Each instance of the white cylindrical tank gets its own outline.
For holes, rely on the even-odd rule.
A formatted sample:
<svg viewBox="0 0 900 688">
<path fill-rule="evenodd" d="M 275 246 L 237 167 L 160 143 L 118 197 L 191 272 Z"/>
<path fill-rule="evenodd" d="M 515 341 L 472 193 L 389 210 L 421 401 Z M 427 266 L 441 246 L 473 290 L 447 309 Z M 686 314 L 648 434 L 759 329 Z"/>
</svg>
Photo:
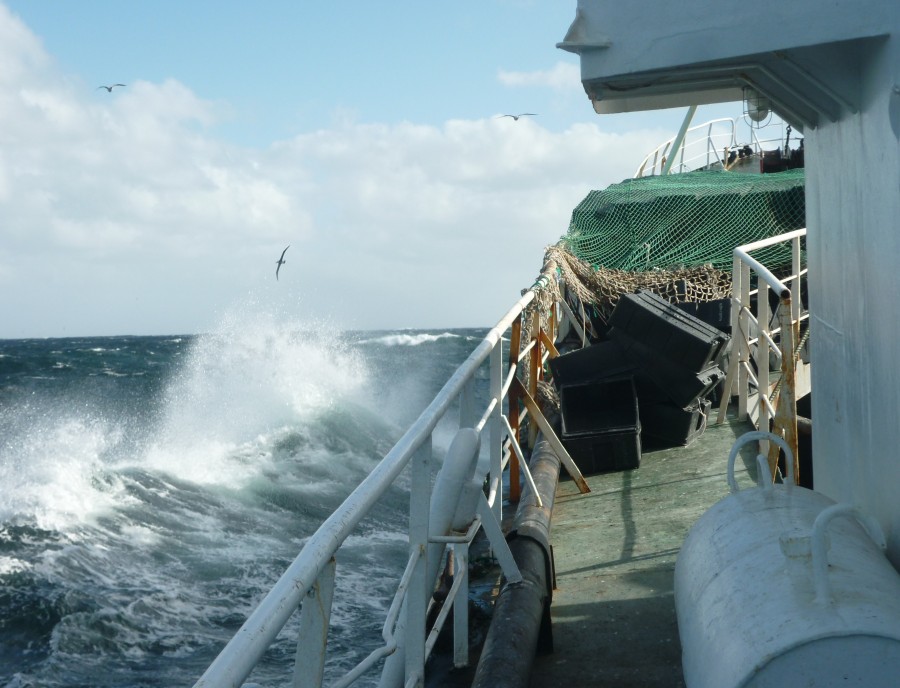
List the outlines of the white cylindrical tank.
<svg viewBox="0 0 900 688">
<path fill-rule="evenodd" d="M 728 477 L 732 492 L 706 512 L 690 530 L 677 559 L 675 571 L 675 601 L 683 654 L 684 679 L 689 688 L 762 688 L 854 686 L 893 688 L 900 685 L 900 577 L 883 554 L 884 543 L 880 528 L 849 505 L 839 505 L 819 493 L 793 485 L 792 475 L 784 485 L 772 485 L 765 457 L 757 456 L 760 476 L 757 487 L 738 491 L 734 478 L 734 462 L 741 444 L 765 438 L 776 442 L 790 454 L 784 441 L 768 433 L 752 432 L 739 439 L 729 456 Z"/>
</svg>

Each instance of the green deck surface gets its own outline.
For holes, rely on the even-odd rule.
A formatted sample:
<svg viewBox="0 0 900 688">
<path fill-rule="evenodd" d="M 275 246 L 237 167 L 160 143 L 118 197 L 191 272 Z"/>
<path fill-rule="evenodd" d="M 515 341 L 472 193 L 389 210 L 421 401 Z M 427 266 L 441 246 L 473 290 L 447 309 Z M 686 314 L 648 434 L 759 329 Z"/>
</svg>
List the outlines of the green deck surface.
<svg viewBox="0 0 900 688">
<path fill-rule="evenodd" d="M 754 428 L 748 423 L 732 421 L 719 426 L 710 425 L 698 440 L 688 447 L 643 453 L 639 469 L 587 477 L 592 493 L 581 495 L 572 480 L 560 480 L 553 512 L 551 531 L 557 579 L 551 608 L 554 652 L 535 657 L 531 688 L 566 686 L 664 687 L 683 686 L 680 645 L 674 605 L 673 578 L 676 557 L 689 528 L 708 508 L 727 494 L 726 460 L 736 438 Z M 735 470 L 741 486 L 753 484 L 746 467 L 753 465 L 754 445 L 747 445 Z"/>
</svg>

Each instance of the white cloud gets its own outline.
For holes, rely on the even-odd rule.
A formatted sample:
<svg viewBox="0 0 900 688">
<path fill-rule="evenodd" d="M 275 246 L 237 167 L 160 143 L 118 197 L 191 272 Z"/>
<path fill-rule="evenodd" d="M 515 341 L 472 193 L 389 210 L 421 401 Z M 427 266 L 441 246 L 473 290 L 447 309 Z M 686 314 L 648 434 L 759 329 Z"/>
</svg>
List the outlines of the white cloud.
<svg viewBox="0 0 900 688">
<path fill-rule="evenodd" d="M 261 150 L 240 148 L 215 138 L 210 127 L 226 112 L 227 105 L 204 101 L 179 81 L 137 82 L 109 94 L 62 75 L 28 32 L 0 5 L 0 294 L 0 337 L 88 334 L 197 332 L 208 328 L 228 305 L 256 290 L 312 317 L 326 315 L 346 327 L 444 327 L 493 324 L 540 270 L 543 248 L 565 232 L 573 206 L 589 191 L 630 175 L 640 155 L 663 137 L 659 131 L 612 135 L 584 123 L 553 134 L 532 120 L 453 120 L 436 127 L 416 124 L 360 124 L 345 118 L 330 128 L 303 134 Z M 549 72 L 502 77 L 523 83 L 579 81 L 562 62 Z M 275 259 L 286 244 L 292 244 L 279 283 L 274 280 Z"/>
<path fill-rule="evenodd" d="M 48 67 L 50 60 L 36 36 L 4 6 L 0 4 L 0 45 L 5 55 L 15 55 L 14 59 L 0 61 L 0 85 L 5 86 L 9 84 L 26 82 Z"/>
<path fill-rule="evenodd" d="M 519 72 L 500 70 L 498 74 L 498 79 L 502 84 L 513 87 L 534 86 L 550 88 L 561 91 L 583 91 L 580 79 L 580 68 L 575 64 L 567 62 L 558 61 L 552 69 L 529 72 Z"/>
</svg>

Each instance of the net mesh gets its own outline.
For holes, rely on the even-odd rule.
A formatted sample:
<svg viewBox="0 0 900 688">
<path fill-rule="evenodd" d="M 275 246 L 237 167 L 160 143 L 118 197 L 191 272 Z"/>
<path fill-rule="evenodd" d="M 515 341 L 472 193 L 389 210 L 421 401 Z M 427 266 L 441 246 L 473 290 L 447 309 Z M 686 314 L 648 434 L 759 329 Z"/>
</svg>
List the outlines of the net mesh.
<svg viewBox="0 0 900 688">
<path fill-rule="evenodd" d="M 642 272 L 631 272 L 592 266 L 565 251 L 560 245 L 547 248 L 546 258 L 553 261 L 569 293 L 576 298 L 580 308 L 588 308 L 589 314 L 598 316 L 603 321 L 607 321 L 622 294 L 633 293 L 639 290 L 652 291 L 673 303 L 686 302 L 705 302 L 727 298 L 730 294 L 731 282 L 730 273 L 708 265 L 670 270 L 654 270 Z M 562 298 L 555 283 L 551 283 L 544 298 Z M 540 308 L 547 308 L 541 303 Z"/>
<path fill-rule="evenodd" d="M 573 297 L 572 304 L 582 310 L 582 315 L 606 322 L 621 295 L 646 288 L 673 302 L 706 302 L 730 297 L 733 248 L 737 246 L 778 235 L 805 226 L 804 175 L 803 168 L 768 174 L 737 174 L 724 171 L 700 171 L 674 175 L 630 179 L 601 191 L 592 191 L 574 210 L 568 232 L 556 245 L 548 247 L 545 258 L 566 284 L 566 294 L 561 294 L 554 280 L 544 280 L 532 307 L 545 314 L 554 299 Z M 755 251 L 753 255 L 777 275 L 791 273 L 791 245 L 783 243 Z"/>
<path fill-rule="evenodd" d="M 721 171 L 701 171 L 682 174 L 630 179 L 600 191 L 593 191 L 574 209 L 567 235 L 560 242 L 566 251 L 593 267 L 632 272 L 681 269 L 707 265 L 730 272 L 734 247 L 787 232 L 805 226 L 804 169 L 796 169 L 772 174 L 737 174 Z M 755 252 L 754 256 L 773 270 L 790 266 L 791 254 L 789 245 L 778 245 Z"/>
</svg>

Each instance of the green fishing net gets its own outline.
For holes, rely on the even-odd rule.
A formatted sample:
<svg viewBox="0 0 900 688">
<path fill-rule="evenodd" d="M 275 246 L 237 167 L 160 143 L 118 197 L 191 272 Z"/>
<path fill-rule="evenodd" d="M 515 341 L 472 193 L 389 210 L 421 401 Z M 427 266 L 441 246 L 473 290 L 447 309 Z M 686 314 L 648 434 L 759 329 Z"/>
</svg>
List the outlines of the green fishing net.
<svg viewBox="0 0 900 688">
<path fill-rule="evenodd" d="M 722 171 L 703 171 L 630 179 L 600 191 L 593 191 L 574 209 L 568 232 L 560 241 L 560 247 L 592 267 L 637 272 L 683 269 L 705 265 L 731 272 L 733 249 L 737 246 L 781 234 L 805 226 L 804 169 L 795 169 L 771 174 L 744 174 Z M 790 268 L 791 252 L 789 243 L 754 251 L 754 257 L 774 271 Z"/>
</svg>

